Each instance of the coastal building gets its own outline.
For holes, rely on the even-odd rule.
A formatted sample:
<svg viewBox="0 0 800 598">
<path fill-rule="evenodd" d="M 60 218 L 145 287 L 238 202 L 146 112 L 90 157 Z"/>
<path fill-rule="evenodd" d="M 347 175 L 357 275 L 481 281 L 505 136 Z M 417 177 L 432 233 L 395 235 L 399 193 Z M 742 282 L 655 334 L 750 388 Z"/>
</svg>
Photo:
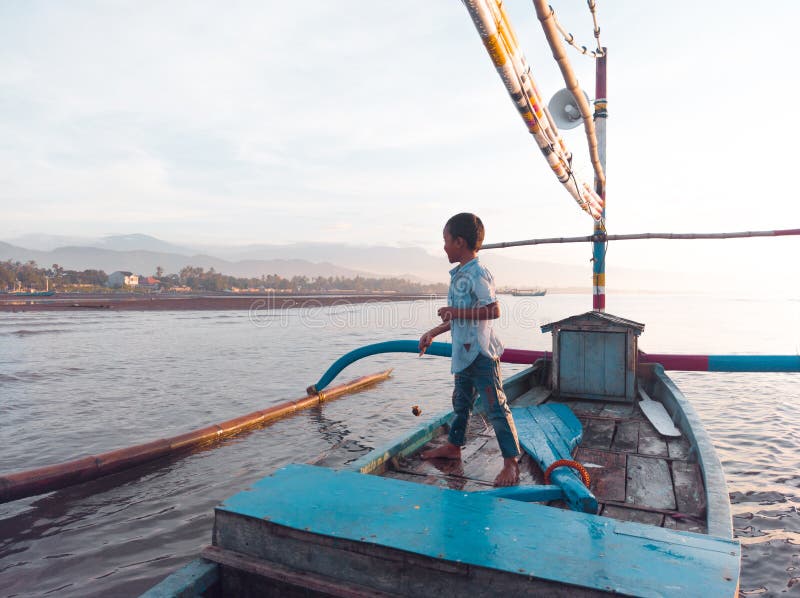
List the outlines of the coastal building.
<svg viewBox="0 0 800 598">
<path fill-rule="evenodd" d="M 123 286 L 137 286 L 139 283 L 139 276 L 126 271 L 116 271 L 109 275 L 107 285 L 112 288 L 119 288 Z"/>
<path fill-rule="evenodd" d="M 152 276 L 138 276 L 138 287 L 149 290 L 156 290 L 161 287 L 161 282 L 159 279 Z"/>
</svg>

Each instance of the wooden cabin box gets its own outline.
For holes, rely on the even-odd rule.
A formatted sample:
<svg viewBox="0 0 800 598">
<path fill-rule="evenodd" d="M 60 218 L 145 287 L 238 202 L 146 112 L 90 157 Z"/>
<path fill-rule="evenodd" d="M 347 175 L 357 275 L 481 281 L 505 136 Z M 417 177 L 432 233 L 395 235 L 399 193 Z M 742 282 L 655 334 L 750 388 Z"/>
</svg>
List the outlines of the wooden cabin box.
<svg viewBox="0 0 800 598">
<path fill-rule="evenodd" d="M 553 361 L 551 372 L 551 387 L 557 396 L 599 400 L 611 400 L 634 402 L 637 393 L 636 376 L 638 345 L 637 340 L 644 328 L 643 324 L 601 312 L 593 311 L 564 319 L 541 327 L 542 332 L 552 332 Z"/>
</svg>

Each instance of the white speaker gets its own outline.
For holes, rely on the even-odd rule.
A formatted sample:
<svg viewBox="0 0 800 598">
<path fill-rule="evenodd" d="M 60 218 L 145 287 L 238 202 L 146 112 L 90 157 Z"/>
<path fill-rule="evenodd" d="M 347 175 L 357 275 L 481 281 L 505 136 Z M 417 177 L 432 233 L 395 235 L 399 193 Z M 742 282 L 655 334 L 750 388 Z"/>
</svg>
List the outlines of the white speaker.
<svg viewBox="0 0 800 598">
<path fill-rule="evenodd" d="M 548 104 L 548 108 L 557 126 L 561 129 L 569 130 L 582 124 L 582 118 L 575 98 L 568 88 L 564 88 L 555 93 Z M 588 102 L 588 95 L 582 91 Z"/>
</svg>

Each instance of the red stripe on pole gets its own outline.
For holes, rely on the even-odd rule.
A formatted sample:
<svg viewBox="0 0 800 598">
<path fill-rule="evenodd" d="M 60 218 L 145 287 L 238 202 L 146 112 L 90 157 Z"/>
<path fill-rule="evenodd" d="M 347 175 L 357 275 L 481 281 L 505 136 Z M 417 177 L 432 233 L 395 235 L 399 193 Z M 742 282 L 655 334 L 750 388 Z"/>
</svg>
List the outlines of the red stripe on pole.
<svg viewBox="0 0 800 598">
<path fill-rule="evenodd" d="M 709 371 L 709 356 L 705 355 L 658 354 L 647 354 L 640 351 L 639 361 L 643 363 L 659 363 L 667 370 L 696 371 Z"/>
<path fill-rule="evenodd" d="M 551 353 L 544 351 L 538 351 L 514 349 L 505 349 L 500 359 L 503 363 L 528 364 L 532 364 L 539 359 L 546 358 Z"/>
<path fill-rule="evenodd" d="M 603 47 L 604 55 L 596 59 L 596 75 L 595 88 L 596 98 L 601 99 L 607 99 L 606 64 L 606 55 L 607 49 Z"/>
<path fill-rule="evenodd" d="M 593 310 L 604 310 L 606 305 L 605 298 L 605 294 L 594 294 L 593 297 Z"/>
<path fill-rule="evenodd" d="M 774 231 L 774 235 L 777 236 L 796 235 L 800 235 L 800 229 L 787 229 L 783 230 L 778 230 Z"/>
</svg>

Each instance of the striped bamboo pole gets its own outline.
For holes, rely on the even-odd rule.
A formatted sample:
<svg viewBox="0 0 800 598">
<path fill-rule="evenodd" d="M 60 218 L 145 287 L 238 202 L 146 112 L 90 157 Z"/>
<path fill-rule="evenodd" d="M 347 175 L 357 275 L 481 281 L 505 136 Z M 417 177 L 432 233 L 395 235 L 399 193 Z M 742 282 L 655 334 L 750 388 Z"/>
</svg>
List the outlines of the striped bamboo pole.
<svg viewBox="0 0 800 598">
<path fill-rule="evenodd" d="M 183 434 L 50 466 L 0 476 L 0 503 L 7 502 L 52 491 L 105 476 L 196 447 L 211 444 L 274 420 L 291 415 L 299 411 L 329 401 L 387 379 L 391 373 L 392 369 L 358 378 L 325 391 L 293 401 L 289 401 L 239 417 L 205 427 Z"/>
<path fill-rule="evenodd" d="M 606 132 L 607 110 L 607 86 L 606 71 L 607 50 L 603 47 L 603 55 L 596 59 L 595 104 L 596 135 L 598 140 L 599 156 L 604 174 L 606 166 Z M 597 239 L 593 244 L 593 309 L 599 311 L 605 311 L 606 299 L 605 289 L 606 277 L 605 265 L 606 249 L 606 244 L 604 240 Z M 595 189 L 603 200 L 602 220 L 594 222 L 594 234 L 596 238 L 605 232 L 606 210 L 606 179 L 595 176 Z"/>
<path fill-rule="evenodd" d="M 533 79 L 529 66 L 519 47 L 518 40 L 506 14 L 501 0 L 463 0 L 477 30 L 498 73 L 522 118 L 557 178 L 580 206 L 596 220 L 602 216 L 602 200 L 589 185 L 577 178 L 570 166 L 572 157 L 549 114 Z"/>
<path fill-rule="evenodd" d="M 714 233 L 646 233 L 606 235 L 602 234 L 589 236 L 569 237 L 561 237 L 534 239 L 488 244 L 483 244 L 480 250 L 547 244 L 607 241 L 660 239 L 679 240 L 724 239 L 762 237 L 795 236 L 800 235 L 800 229 L 781 229 L 783 230 L 749 231 Z"/>
</svg>

